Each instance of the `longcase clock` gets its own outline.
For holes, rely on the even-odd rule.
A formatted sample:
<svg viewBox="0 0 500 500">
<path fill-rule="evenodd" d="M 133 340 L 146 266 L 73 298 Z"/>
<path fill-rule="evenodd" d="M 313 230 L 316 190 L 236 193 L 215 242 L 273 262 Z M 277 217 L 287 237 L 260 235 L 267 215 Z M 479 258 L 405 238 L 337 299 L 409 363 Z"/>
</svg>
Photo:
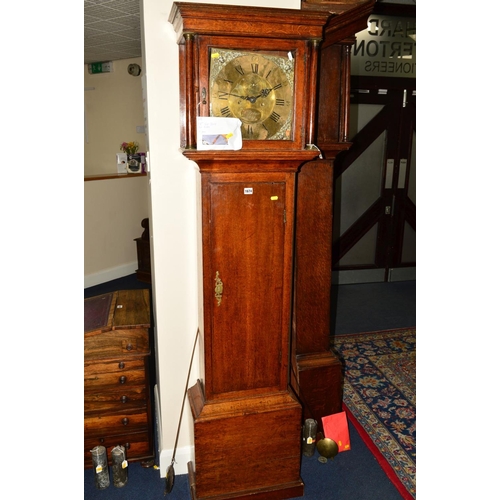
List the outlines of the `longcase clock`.
<svg viewBox="0 0 500 500">
<path fill-rule="evenodd" d="M 318 48 L 329 13 L 296 10 L 175 2 L 169 19 L 178 34 L 180 62 L 181 116 L 181 144 L 185 156 L 197 163 L 201 172 L 204 316 L 203 335 L 204 375 L 188 392 L 194 423 L 195 461 L 188 464 L 192 499 L 284 499 L 303 495 L 304 485 L 300 476 L 302 407 L 290 386 L 290 355 L 294 226 L 296 174 L 301 165 L 316 158 L 320 152 L 311 144 L 315 133 L 316 84 Z M 242 123 L 243 148 L 237 151 L 197 150 L 197 116 L 237 117 Z"/>
</svg>

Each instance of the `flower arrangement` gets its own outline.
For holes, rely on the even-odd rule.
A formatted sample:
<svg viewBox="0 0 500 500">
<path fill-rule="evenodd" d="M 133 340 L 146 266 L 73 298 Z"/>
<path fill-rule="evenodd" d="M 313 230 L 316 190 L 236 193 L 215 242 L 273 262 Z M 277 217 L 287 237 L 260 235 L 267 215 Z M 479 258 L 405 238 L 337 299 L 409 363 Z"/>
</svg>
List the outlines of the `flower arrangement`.
<svg viewBox="0 0 500 500">
<path fill-rule="evenodd" d="M 124 152 L 129 156 L 134 154 L 138 151 L 139 147 L 138 143 L 134 141 L 130 142 L 123 142 L 120 147 L 120 150 Z"/>
</svg>

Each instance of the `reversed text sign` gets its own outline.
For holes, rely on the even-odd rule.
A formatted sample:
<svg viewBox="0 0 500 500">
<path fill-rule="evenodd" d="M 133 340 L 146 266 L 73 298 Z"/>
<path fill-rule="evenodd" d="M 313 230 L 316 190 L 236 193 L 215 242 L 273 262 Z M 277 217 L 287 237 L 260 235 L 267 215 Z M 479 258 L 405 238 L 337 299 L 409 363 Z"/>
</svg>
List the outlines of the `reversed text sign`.
<svg viewBox="0 0 500 500">
<path fill-rule="evenodd" d="M 368 20 L 368 25 L 367 29 L 356 34 L 356 42 L 352 48 L 351 69 L 351 74 L 357 76 L 378 76 L 393 77 L 416 78 L 416 18 L 402 18 L 386 16 L 371 15 Z"/>
</svg>

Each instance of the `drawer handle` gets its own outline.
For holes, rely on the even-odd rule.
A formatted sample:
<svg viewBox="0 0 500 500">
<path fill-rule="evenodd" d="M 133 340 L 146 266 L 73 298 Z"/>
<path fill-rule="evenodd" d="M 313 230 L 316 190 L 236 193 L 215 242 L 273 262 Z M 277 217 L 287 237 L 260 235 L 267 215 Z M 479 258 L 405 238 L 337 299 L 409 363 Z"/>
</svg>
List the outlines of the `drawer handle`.
<svg viewBox="0 0 500 500">
<path fill-rule="evenodd" d="M 133 350 L 133 345 L 129 343 L 126 347 L 127 351 L 129 351 Z"/>
<path fill-rule="evenodd" d="M 130 447 L 130 443 L 125 443 L 125 448 L 128 450 Z"/>
<path fill-rule="evenodd" d="M 121 376 L 119 380 L 120 383 L 123 384 L 125 383 L 127 379 L 126 376 Z"/>
<path fill-rule="evenodd" d="M 122 403 L 126 403 L 128 400 L 127 395 L 126 397 L 125 395 L 121 397 L 121 401 Z"/>
<path fill-rule="evenodd" d="M 119 368 L 121 369 L 125 368 L 125 364 L 124 362 L 120 362 L 118 365 Z"/>
<path fill-rule="evenodd" d="M 102 444 L 103 442 L 104 444 L 105 440 L 104 438 L 100 438 L 99 440 Z"/>
<path fill-rule="evenodd" d="M 124 426 L 128 425 L 129 422 L 128 417 L 127 419 L 126 417 L 122 419 L 122 423 Z"/>
</svg>

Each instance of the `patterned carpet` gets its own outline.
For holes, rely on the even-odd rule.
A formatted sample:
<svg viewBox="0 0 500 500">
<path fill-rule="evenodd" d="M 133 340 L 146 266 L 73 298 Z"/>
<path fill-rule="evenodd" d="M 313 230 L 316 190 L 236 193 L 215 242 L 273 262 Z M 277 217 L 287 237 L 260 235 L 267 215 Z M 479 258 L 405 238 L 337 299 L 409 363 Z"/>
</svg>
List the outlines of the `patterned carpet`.
<svg viewBox="0 0 500 500">
<path fill-rule="evenodd" d="M 356 428 L 387 474 L 405 499 L 416 499 L 416 328 L 403 329 L 337 336 L 333 339 L 332 348 L 338 353 L 345 364 L 344 397 L 344 407 L 351 422 Z"/>
</svg>

